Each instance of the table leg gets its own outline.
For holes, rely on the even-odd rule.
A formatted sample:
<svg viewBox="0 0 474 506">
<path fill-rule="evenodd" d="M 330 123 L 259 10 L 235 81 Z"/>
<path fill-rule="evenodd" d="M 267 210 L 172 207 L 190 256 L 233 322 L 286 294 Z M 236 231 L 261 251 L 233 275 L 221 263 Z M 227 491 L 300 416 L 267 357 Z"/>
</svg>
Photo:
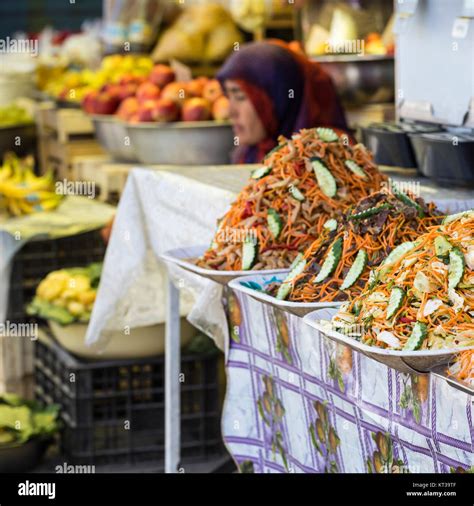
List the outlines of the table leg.
<svg viewBox="0 0 474 506">
<path fill-rule="evenodd" d="M 179 290 L 173 283 L 168 275 L 167 309 L 165 339 L 165 473 L 177 473 L 180 460 L 180 383 L 179 379 L 181 359 L 180 354 L 180 321 L 179 298 Z"/>
</svg>

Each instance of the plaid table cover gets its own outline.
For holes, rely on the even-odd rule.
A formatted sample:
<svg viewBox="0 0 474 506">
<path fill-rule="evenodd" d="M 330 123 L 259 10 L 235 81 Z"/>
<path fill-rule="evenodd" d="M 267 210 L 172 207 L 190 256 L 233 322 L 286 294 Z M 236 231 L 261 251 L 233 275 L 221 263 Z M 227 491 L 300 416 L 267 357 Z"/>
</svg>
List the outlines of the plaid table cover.
<svg viewBox="0 0 474 506">
<path fill-rule="evenodd" d="M 227 389 L 222 426 L 225 443 L 242 472 L 275 473 L 375 473 L 419 472 L 438 473 L 474 471 L 474 438 L 472 396 L 455 388 L 437 376 L 401 373 L 348 348 L 335 343 L 305 324 L 302 319 L 260 302 L 243 293 L 228 290 L 224 301 L 227 311 L 231 341 L 227 365 Z M 321 318 L 329 318 L 334 310 L 320 310 Z"/>
</svg>

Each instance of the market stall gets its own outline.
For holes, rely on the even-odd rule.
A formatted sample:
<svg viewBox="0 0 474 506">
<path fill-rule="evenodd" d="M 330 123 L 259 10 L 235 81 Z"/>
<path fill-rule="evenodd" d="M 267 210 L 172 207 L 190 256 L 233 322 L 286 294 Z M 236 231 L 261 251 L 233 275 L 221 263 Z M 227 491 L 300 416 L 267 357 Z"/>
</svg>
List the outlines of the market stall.
<svg viewBox="0 0 474 506">
<path fill-rule="evenodd" d="M 291 6 L 277 0 L 172 3 L 149 0 L 142 2 L 104 1 L 103 24 L 85 23 L 80 34 L 58 34 L 46 27 L 38 36 L 40 50 L 24 66 L 2 65 L 0 199 L 0 470 L 11 469 L 18 451 L 29 450 L 37 456 L 14 470 L 39 469 L 51 473 L 63 459 L 74 465 L 97 465 L 98 471 L 168 472 L 216 471 L 221 466 L 244 473 L 460 473 L 474 470 L 473 413 L 473 247 L 473 93 L 466 69 L 472 68 L 472 5 L 461 0 L 450 2 L 449 17 L 439 1 L 382 3 L 370 0 L 298 2 Z M 20 412 L 28 419 L 27 431 L 13 425 Z M 447 71 L 433 64 L 436 44 Z M 37 467 L 48 446 L 50 451 L 41 468 Z"/>
</svg>

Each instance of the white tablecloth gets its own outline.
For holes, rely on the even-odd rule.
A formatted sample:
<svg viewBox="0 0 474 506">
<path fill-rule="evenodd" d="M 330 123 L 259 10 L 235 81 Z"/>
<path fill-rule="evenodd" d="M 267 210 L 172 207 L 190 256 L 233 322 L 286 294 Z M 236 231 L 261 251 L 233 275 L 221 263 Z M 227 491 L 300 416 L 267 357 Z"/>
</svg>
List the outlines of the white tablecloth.
<svg viewBox="0 0 474 506">
<path fill-rule="evenodd" d="M 170 249 L 211 242 L 218 218 L 225 213 L 230 204 L 247 180 L 250 172 L 250 166 L 192 167 L 163 170 L 134 169 L 130 174 L 120 202 L 106 256 L 99 290 L 86 337 L 87 344 L 94 344 L 99 349 L 107 344 L 110 331 L 161 323 L 165 321 L 166 298 L 165 271 L 164 265 L 157 259 L 158 255 Z M 218 346 L 223 350 L 226 341 L 225 318 L 219 303 L 221 291 L 219 285 L 179 269 L 173 269 L 171 275 L 181 289 L 181 315 L 187 315 L 195 326 L 214 337 Z"/>
<path fill-rule="evenodd" d="M 157 256 L 168 250 L 181 247 L 210 243 L 219 217 L 223 215 L 248 178 L 250 167 L 188 167 L 173 171 L 136 169 L 131 172 L 120 203 L 105 260 L 101 283 L 86 338 L 88 344 L 95 344 L 99 348 L 106 345 L 109 331 L 160 323 L 165 320 L 165 270 Z M 227 341 L 227 328 L 220 300 L 222 291 L 219 285 L 174 267 L 170 273 L 181 289 L 181 315 L 188 315 L 191 323 L 213 337 L 220 348 L 225 350 Z M 474 207 L 474 191 L 440 189 L 425 179 L 420 179 L 420 193 L 424 198 L 435 201 L 444 212 L 451 213 Z M 394 180 L 406 180 L 412 175 L 409 171 L 393 175 Z"/>
</svg>

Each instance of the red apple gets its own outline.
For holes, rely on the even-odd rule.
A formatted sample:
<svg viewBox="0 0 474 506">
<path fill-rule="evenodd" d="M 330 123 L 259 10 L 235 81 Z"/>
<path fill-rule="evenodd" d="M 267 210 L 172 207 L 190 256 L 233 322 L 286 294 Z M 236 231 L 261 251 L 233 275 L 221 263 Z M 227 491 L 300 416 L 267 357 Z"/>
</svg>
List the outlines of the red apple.
<svg viewBox="0 0 474 506">
<path fill-rule="evenodd" d="M 125 74 L 120 78 L 119 83 L 120 85 L 129 84 L 134 84 L 139 85 L 145 82 L 146 78 L 143 76 L 139 76 L 131 74 Z"/>
<path fill-rule="evenodd" d="M 116 113 L 117 117 L 127 122 L 134 114 L 136 114 L 139 108 L 139 101 L 134 97 L 129 97 L 122 101 Z"/>
<path fill-rule="evenodd" d="M 209 80 L 205 77 L 199 77 L 187 83 L 187 89 L 188 97 L 202 97 L 203 92 L 204 88 L 208 81 Z"/>
<path fill-rule="evenodd" d="M 180 110 L 178 105 L 173 101 L 169 99 L 163 98 L 159 98 L 155 103 L 154 110 L 153 108 L 154 120 L 159 121 L 166 122 L 175 121 L 179 118 Z"/>
<path fill-rule="evenodd" d="M 149 76 L 149 80 L 156 85 L 162 88 L 175 80 L 175 74 L 171 67 L 167 65 L 161 64 L 156 64 L 153 68 Z"/>
<path fill-rule="evenodd" d="M 160 88 L 151 82 L 147 81 L 138 86 L 136 93 L 136 97 L 140 102 L 146 100 L 153 99 L 157 99 L 160 95 Z"/>
<path fill-rule="evenodd" d="M 185 101 L 182 108 L 182 114 L 181 116 L 183 121 L 200 121 L 207 120 L 211 118 L 211 104 L 206 99 L 199 97 L 193 97 Z"/>
<path fill-rule="evenodd" d="M 188 83 L 184 82 L 172 82 L 165 86 L 162 91 L 161 98 L 164 98 L 172 100 L 177 103 L 182 103 L 187 97 L 187 87 Z"/>
<path fill-rule="evenodd" d="M 154 111 L 156 103 L 156 100 L 147 100 L 140 102 L 139 107 L 137 113 L 139 122 L 151 122 L 155 121 L 154 115 Z"/>
<path fill-rule="evenodd" d="M 219 120 L 225 120 L 229 119 L 230 115 L 229 108 L 230 104 L 228 98 L 224 95 L 217 98 L 212 105 L 212 115 L 214 119 Z"/>
<path fill-rule="evenodd" d="M 84 97 L 82 101 L 82 106 L 83 110 L 87 113 L 92 114 L 94 113 L 94 104 L 95 100 L 99 93 L 99 91 L 97 90 L 90 90 Z"/>
<path fill-rule="evenodd" d="M 138 84 L 131 82 L 130 83 L 119 85 L 120 86 L 120 90 L 118 95 L 121 100 L 124 100 L 130 97 L 134 97 L 138 88 Z"/>
<path fill-rule="evenodd" d="M 217 79 L 212 79 L 207 82 L 204 87 L 202 95 L 205 99 L 212 103 L 219 97 L 223 95 L 223 91 L 219 82 Z"/>
</svg>

